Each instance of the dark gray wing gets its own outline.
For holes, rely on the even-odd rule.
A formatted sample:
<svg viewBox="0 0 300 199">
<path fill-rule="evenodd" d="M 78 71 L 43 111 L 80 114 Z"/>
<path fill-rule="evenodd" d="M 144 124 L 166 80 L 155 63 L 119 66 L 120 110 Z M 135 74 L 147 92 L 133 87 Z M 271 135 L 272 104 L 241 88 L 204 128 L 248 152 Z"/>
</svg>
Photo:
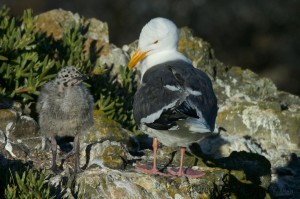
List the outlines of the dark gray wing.
<svg viewBox="0 0 300 199">
<path fill-rule="evenodd" d="M 190 117 L 197 118 L 203 117 L 209 126 L 211 130 L 213 130 L 217 113 L 217 100 L 213 91 L 211 80 L 209 78 L 205 73 L 195 68 L 190 64 L 180 60 L 168 62 L 153 67 L 146 72 L 143 77 L 141 86 L 135 95 L 134 104 L 134 118 L 138 124 L 143 123 L 152 128 L 166 130 L 176 125 L 176 121 Z"/>
</svg>

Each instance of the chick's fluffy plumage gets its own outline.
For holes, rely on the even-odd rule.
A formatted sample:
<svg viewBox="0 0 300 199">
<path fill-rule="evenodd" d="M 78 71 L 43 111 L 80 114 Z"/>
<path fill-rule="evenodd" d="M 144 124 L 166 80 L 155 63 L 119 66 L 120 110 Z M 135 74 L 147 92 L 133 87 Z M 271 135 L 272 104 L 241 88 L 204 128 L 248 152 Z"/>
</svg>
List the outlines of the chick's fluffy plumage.
<svg viewBox="0 0 300 199">
<path fill-rule="evenodd" d="M 41 130 L 41 133 L 47 137 L 53 136 L 74 136 L 79 133 L 86 131 L 93 123 L 93 118 L 92 114 L 93 106 L 93 98 L 90 93 L 88 89 L 84 86 L 82 82 L 74 85 L 64 84 L 68 80 L 79 78 L 69 75 L 67 79 L 67 77 L 61 77 L 61 70 L 57 77 L 57 78 L 45 84 L 41 90 L 37 105 L 37 111 L 39 114 L 39 122 Z M 77 74 L 79 72 L 73 67 L 67 67 L 68 71 L 72 74 L 73 73 Z"/>
</svg>

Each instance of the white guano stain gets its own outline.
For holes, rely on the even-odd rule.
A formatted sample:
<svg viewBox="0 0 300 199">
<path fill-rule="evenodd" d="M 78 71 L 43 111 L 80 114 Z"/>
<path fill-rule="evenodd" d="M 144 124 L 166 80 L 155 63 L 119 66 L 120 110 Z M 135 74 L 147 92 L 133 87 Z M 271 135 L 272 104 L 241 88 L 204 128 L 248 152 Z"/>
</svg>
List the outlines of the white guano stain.
<svg viewBox="0 0 300 199">
<path fill-rule="evenodd" d="M 274 114 L 272 110 L 269 109 L 265 110 L 260 110 L 258 106 L 251 106 L 242 111 L 242 120 L 245 125 L 252 133 L 256 133 L 260 127 L 261 127 L 272 132 L 273 133 L 279 132 L 281 129 L 281 124 L 279 118 Z"/>
<path fill-rule="evenodd" d="M 6 127 L 5 132 L 6 130 L 6 137 L 9 137 L 10 131 L 14 129 L 13 124 L 15 123 L 13 122 L 9 122 Z"/>
<path fill-rule="evenodd" d="M 176 193 L 174 198 L 177 199 L 184 199 L 184 197 L 183 197 L 179 194 Z"/>
<path fill-rule="evenodd" d="M 136 191 L 137 189 L 138 188 L 134 185 L 130 183 L 123 181 L 115 181 L 116 186 L 122 189 L 125 189 L 127 194 L 127 197 L 130 198 L 141 198 L 143 197 L 139 194 L 140 193 Z"/>
<path fill-rule="evenodd" d="M 17 156 L 13 153 L 13 149 L 11 143 L 9 142 L 7 142 L 5 146 L 5 150 L 7 150 L 10 154 L 12 157 L 16 158 Z"/>
</svg>

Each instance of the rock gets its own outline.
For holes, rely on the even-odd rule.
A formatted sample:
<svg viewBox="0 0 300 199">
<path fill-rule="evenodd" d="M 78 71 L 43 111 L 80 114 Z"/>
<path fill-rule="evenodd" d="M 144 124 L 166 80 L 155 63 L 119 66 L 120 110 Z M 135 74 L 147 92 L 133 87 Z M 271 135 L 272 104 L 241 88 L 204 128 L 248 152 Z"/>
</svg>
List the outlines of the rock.
<svg viewBox="0 0 300 199">
<path fill-rule="evenodd" d="M 282 167 L 279 167 L 273 170 L 273 181 L 269 187 L 268 188 L 269 193 L 275 198 L 297 198 L 300 192 L 299 193 L 300 173 L 300 159 L 296 154 L 292 154 L 287 157 L 282 157 L 288 161 L 288 164 Z"/>
<path fill-rule="evenodd" d="M 199 68 L 207 73 L 211 78 L 215 78 L 216 74 L 223 73 L 226 69 L 227 71 L 227 66 L 226 66 L 218 60 L 216 58 L 214 54 L 214 52 L 209 43 L 200 38 L 194 37 L 193 33 L 192 32 L 189 28 L 185 27 L 180 29 L 180 37 L 179 41 L 178 50 L 190 59 L 195 67 Z"/>
<path fill-rule="evenodd" d="M 46 35 L 52 37 L 56 40 L 57 40 L 61 39 L 63 35 L 65 30 L 72 28 L 79 24 L 81 19 L 79 15 L 77 14 L 73 14 L 72 12 L 63 10 L 61 9 L 56 9 L 41 14 L 36 17 L 37 18 L 36 23 L 36 29 L 46 33 Z"/>
<path fill-rule="evenodd" d="M 128 58 L 121 49 L 112 44 L 106 46 L 104 46 L 102 50 L 99 59 L 98 57 L 98 62 L 100 66 L 105 66 L 112 67 L 112 75 L 117 75 L 120 67 L 127 67 L 127 64 L 129 60 Z"/>
<path fill-rule="evenodd" d="M 0 141 L 3 148 L 11 157 L 16 158 L 25 158 L 29 154 L 31 150 L 41 147 L 41 142 L 42 138 L 40 136 L 38 132 L 38 125 L 36 121 L 32 118 L 21 113 L 13 109 L 0 109 L 0 125 L 1 139 Z"/>
<path fill-rule="evenodd" d="M 89 156 L 89 160 L 88 167 L 101 166 L 99 167 L 104 168 L 119 169 L 120 170 L 125 168 L 127 163 L 128 156 L 130 156 L 125 146 L 123 146 L 118 142 L 117 142 L 106 140 L 105 142 L 93 144 L 88 147 L 90 152 Z"/>
<path fill-rule="evenodd" d="M 86 28 L 85 33 L 83 33 L 86 40 L 84 44 L 85 52 L 97 62 L 93 71 L 94 75 L 100 73 L 98 67 L 106 66 L 112 69 L 111 75 L 118 75 L 119 67 L 126 67 L 129 60 L 129 58 L 123 50 L 119 48 L 112 44 L 109 44 L 109 36 L 108 27 L 107 23 L 105 23 L 94 18 L 88 19 L 80 18 L 79 14 L 74 14 L 68 11 L 65 11 L 61 9 L 56 9 L 41 14 L 37 16 L 36 29 L 46 33 L 47 36 L 50 36 L 57 40 L 61 39 L 68 29 L 73 29 L 77 26 L 82 23 Z"/>
<path fill-rule="evenodd" d="M 78 195 L 88 198 L 158 198 L 207 198 L 215 196 L 223 197 L 222 189 L 218 189 L 218 187 L 226 186 L 223 191 L 226 189 L 232 190 L 232 196 L 237 196 L 247 198 L 247 194 L 253 196 L 264 196 L 262 198 L 269 196 L 264 189 L 246 183 L 242 183 L 234 176 L 239 176 L 239 178 L 245 178 L 245 176 L 242 172 L 234 171 L 229 172 L 221 169 L 206 168 L 204 172 L 207 174 L 204 177 L 196 179 L 176 178 L 172 179 L 163 177 L 147 175 L 126 170 L 113 170 L 106 168 L 91 168 L 76 176 L 75 186 L 74 190 L 78 190 Z M 63 183 L 62 176 L 56 176 L 49 180 L 51 184 L 58 186 L 61 181 Z M 73 197 L 72 193 L 66 193 L 63 198 L 71 198 Z M 245 187 L 242 191 L 237 189 L 241 186 Z"/>
<path fill-rule="evenodd" d="M 84 21 L 84 25 L 87 27 L 87 31 L 84 36 L 86 40 L 85 41 L 84 45 L 85 51 L 92 59 L 95 59 L 100 56 L 104 48 L 109 45 L 109 38 L 108 27 L 107 23 L 105 23 L 94 18 L 90 19 L 88 19 Z"/>
<path fill-rule="evenodd" d="M 255 184 L 259 185 L 267 189 L 271 181 L 271 165 L 269 161 L 263 156 L 260 155 L 256 153 L 248 153 L 244 151 L 239 152 L 235 151 L 231 153 L 229 157 L 220 158 L 215 160 L 216 166 L 226 169 L 231 170 L 240 170 L 244 171 L 247 180 L 251 181 L 254 185 Z"/>
<path fill-rule="evenodd" d="M 83 135 L 81 142 L 88 144 L 96 143 L 98 142 L 102 142 L 106 140 L 121 142 L 128 144 L 131 140 L 131 133 L 127 130 L 123 128 L 120 124 L 112 120 L 107 118 L 107 117 L 103 112 L 99 110 L 95 110 L 94 113 L 94 125 L 87 134 Z"/>
<path fill-rule="evenodd" d="M 85 32 L 79 34 L 84 34 L 85 40 L 86 38 L 84 45 L 86 53 L 95 57 L 98 57 L 104 45 L 107 45 L 109 42 L 108 27 L 107 23 L 105 23 L 94 18 L 85 20 L 85 19 L 80 17 L 78 13 L 74 14 L 72 12 L 59 9 L 55 9 L 41 14 L 36 17 L 36 26 L 35 24 L 36 29 L 46 33 L 47 36 L 51 37 L 56 40 L 60 40 L 67 31 L 71 29 L 75 29 L 79 24 L 83 24 L 86 28 Z"/>
<path fill-rule="evenodd" d="M 126 52 L 112 44 L 103 45 L 100 51 L 99 56 L 96 61 L 97 63 L 94 67 L 92 73 L 96 75 L 102 75 L 106 73 L 110 77 L 116 78 L 116 79 L 120 85 L 123 85 L 123 78 L 121 73 L 120 75 L 120 71 L 126 71 L 127 65 L 129 61 L 129 57 L 126 53 Z"/>
<path fill-rule="evenodd" d="M 108 27 L 107 23 L 101 21 L 94 18 L 89 19 L 85 20 L 84 25 L 86 25 L 88 28 L 87 32 L 85 33 L 85 37 L 90 39 L 92 40 L 96 40 L 98 43 L 107 44 L 109 43 L 109 36 Z"/>
<path fill-rule="evenodd" d="M 6 137 L 5 133 L 1 130 L 0 131 L 0 149 L 1 151 L 4 150 L 6 142 Z"/>
<path fill-rule="evenodd" d="M 24 115 L 20 115 L 17 119 L 14 126 L 10 133 L 9 138 L 12 140 L 18 140 L 16 139 L 26 140 L 26 139 L 40 136 L 38 133 L 38 125 L 36 121 L 32 118 L 28 116 Z"/>
<path fill-rule="evenodd" d="M 3 132 L 4 130 L 5 132 L 6 128 L 11 128 L 6 126 L 10 125 L 11 127 L 12 123 L 15 123 L 17 119 L 17 112 L 11 109 L 0 109 L 0 128 Z"/>
<path fill-rule="evenodd" d="M 298 147 L 300 136 L 300 113 L 299 98 L 292 97 L 282 100 L 278 94 L 281 91 L 277 91 L 275 86 L 269 79 L 261 78 L 251 72 L 246 72 L 236 68 L 232 68 L 229 70 L 232 81 L 222 80 L 217 77 L 216 82 L 216 88 L 218 99 L 220 99 L 219 110 L 217 121 L 218 126 L 224 127 L 228 132 L 221 134 L 221 138 L 233 147 L 221 155 L 226 156 L 234 150 L 246 150 L 250 152 L 256 152 L 266 156 L 272 163 L 272 165 L 277 166 L 276 162 L 281 159 L 281 155 L 288 154 L 293 151 L 299 155 L 299 151 Z M 255 149 L 250 145 L 256 145 L 260 147 L 261 153 Z M 290 108 L 283 109 L 285 106 Z M 245 82 L 241 84 L 236 82 Z M 235 140 L 239 137 L 242 139 Z M 289 101 L 293 101 L 292 105 Z M 231 71 L 235 71 L 233 74 Z"/>
<path fill-rule="evenodd" d="M 232 67 L 224 65 L 218 61 L 209 45 L 201 39 L 192 36 L 189 29 L 183 28 L 180 35 L 185 37 L 180 40 L 179 49 L 192 60 L 194 66 L 199 68 L 207 72 L 213 80 L 213 84 L 218 100 L 219 110 L 217 120 L 217 126 L 225 128 L 227 132 L 222 132 L 217 136 L 205 139 L 201 144 L 201 148 L 205 154 L 211 155 L 215 158 L 222 158 L 230 156 L 234 151 L 245 151 L 258 154 L 267 158 L 271 163 L 271 168 L 283 167 L 289 164 L 289 159 L 281 158 L 293 153 L 299 156 L 300 152 L 299 146 L 300 134 L 300 98 L 298 97 L 278 90 L 272 81 L 266 78 L 261 77 L 249 70 L 243 70 L 238 67 Z M 277 181 L 281 181 L 277 174 L 272 173 L 272 187 Z"/>
</svg>

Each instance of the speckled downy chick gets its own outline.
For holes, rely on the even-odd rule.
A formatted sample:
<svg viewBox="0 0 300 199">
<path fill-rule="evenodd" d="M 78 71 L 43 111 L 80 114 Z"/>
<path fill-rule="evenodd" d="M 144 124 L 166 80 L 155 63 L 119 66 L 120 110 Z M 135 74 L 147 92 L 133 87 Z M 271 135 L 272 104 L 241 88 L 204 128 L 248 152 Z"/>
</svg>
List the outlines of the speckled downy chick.
<svg viewBox="0 0 300 199">
<path fill-rule="evenodd" d="M 69 66 L 61 69 L 55 79 L 45 84 L 41 89 L 36 108 L 39 115 L 39 123 L 42 136 L 43 135 L 51 140 L 51 146 L 53 159 L 52 160 L 52 169 L 55 173 L 58 171 L 56 163 L 57 145 L 56 137 L 74 136 L 75 167 L 75 172 L 80 172 L 79 155 L 80 145 L 79 136 L 87 131 L 93 124 L 93 98 L 87 88 L 83 85 L 82 81 L 89 78 L 87 76 L 81 73 L 73 66 Z"/>
</svg>

